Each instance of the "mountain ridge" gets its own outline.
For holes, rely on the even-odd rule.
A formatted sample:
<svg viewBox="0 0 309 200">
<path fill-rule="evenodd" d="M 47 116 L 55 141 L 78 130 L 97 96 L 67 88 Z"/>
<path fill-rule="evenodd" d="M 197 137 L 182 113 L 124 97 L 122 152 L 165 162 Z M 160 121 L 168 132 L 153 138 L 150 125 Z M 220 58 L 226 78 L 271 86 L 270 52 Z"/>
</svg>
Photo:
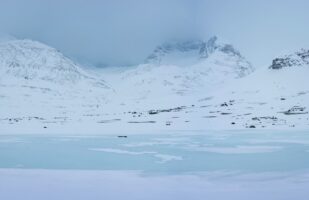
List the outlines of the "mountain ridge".
<svg viewBox="0 0 309 200">
<path fill-rule="evenodd" d="M 108 88 L 105 82 L 101 80 L 96 80 L 90 76 L 77 64 L 65 56 L 59 51 L 40 42 L 27 39 L 23 40 L 11 40 L 0 43 L 0 75 L 3 79 L 8 77 L 6 76 L 10 76 L 27 80 L 37 80 L 59 84 L 64 84 L 68 83 L 72 85 L 85 80 L 90 82 L 95 85 Z"/>
<path fill-rule="evenodd" d="M 195 55 L 191 55 L 196 57 L 196 59 L 207 59 L 212 54 L 216 51 L 220 51 L 224 53 L 229 54 L 236 56 L 243 57 L 238 50 L 235 49 L 232 45 L 225 42 L 220 39 L 216 36 L 214 36 L 207 40 L 195 39 L 173 40 L 165 42 L 161 45 L 157 46 L 151 54 L 146 58 L 145 63 L 149 63 L 161 65 L 159 64 L 174 64 L 172 63 L 162 63 L 165 57 L 172 53 L 177 52 L 186 53 L 195 51 Z"/>
</svg>

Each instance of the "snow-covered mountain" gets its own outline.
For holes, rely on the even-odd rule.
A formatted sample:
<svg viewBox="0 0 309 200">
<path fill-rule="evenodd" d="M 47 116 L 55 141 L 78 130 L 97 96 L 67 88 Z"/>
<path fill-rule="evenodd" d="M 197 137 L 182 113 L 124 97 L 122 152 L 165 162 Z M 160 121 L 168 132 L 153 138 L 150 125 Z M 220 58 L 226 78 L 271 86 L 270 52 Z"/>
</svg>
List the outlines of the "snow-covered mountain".
<svg viewBox="0 0 309 200">
<path fill-rule="evenodd" d="M 176 95 L 171 92 L 170 88 L 181 88 L 181 81 L 177 83 L 172 77 L 176 74 L 180 76 L 189 75 L 193 74 L 195 70 L 201 70 L 203 66 L 207 68 L 210 66 L 217 70 L 222 65 L 196 65 L 186 66 L 162 65 L 158 63 L 143 65 L 125 72 L 116 72 L 117 75 L 122 74 L 122 78 L 117 81 L 127 85 L 126 90 L 120 93 L 128 95 L 121 100 L 126 99 L 121 106 L 129 112 L 119 113 L 107 120 L 108 117 L 103 121 L 106 127 L 113 127 L 113 124 L 118 124 L 126 130 L 202 130 L 213 129 L 218 130 L 247 129 L 308 129 L 309 125 L 309 85 L 308 83 L 309 65 L 305 63 L 307 51 L 303 50 L 299 53 L 291 54 L 297 56 L 297 62 L 289 67 L 283 67 L 279 70 L 267 66 L 258 69 L 246 76 L 240 78 L 232 77 L 221 84 L 214 84 L 216 80 L 204 85 L 189 85 L 195 83 L 196 79 L 188 79 L 187 83 L 182 85 L 191 86 L 187 88 L 191 93 L 186 92 L 181 95 Z M 224 58 L 234 59 L 234 53 L 223 54 L 220 50 L 211 51 L 202 62 L 203 64 L 215 60 L 224 64 Z M 134 104 L 128 104 L 129 97 L 131 97 L 143 90 L 149 92 L 145 94 L 144 99 L 140 99 Z M 219 76 L 220 70 L 215 77 L 225 79 L 224 72 Z M 207 80 L 211 79 L 211 73 L 201 77 Z M 173 83 L 166 82 L 166 87 L 160 82 L 164 80 L 169 81 Z M 226 62 L 222 67 L 227 68 L 232 65 L 226 66 Z M 217 51 L 222 56 L 215 56 Z M 163 58 L 169 56 L 166 52 Z M 200 92 L 192 93 L 195 89 Z M 175 82 L 180 85 L 175 86 Z M 112 119 L 118 119 L 114 122 Z M 276 59 L 272 62 L 275 63 Z"/>
<path fill-rule="evenodd" d="M 55 49 L 36 41 L 28 40 L 12 40 L 0 43 L 0 76 L 2 80 L 10 77 L 21 78 L 26 80 L 41 81 L 51 82 L 59 84 L 75 84 L 84 81 L 107 88 L 107 87 L 103 81 L 94 79 L 88 75 L 79 66 Z"/>
<path fill-rule="evenodd" d="M 220 42 L 216 36 L 207 41 L 197 40 L 173 41 L 167 42 L 157 47 L 151 55 L 146 59 L 146 63 L 132 68 L 114 76 L 108 73 L 105 73 L 104 79 L 109 80 L 120 94 L 138 100 L 151 100 L 163 98 L 169 99 L 187 96 L 191 97 L 199 94 L 208 92 L 230 80 L 243 77 L 253 72 L 254 70 L 250 63 L 231 45 Z"/>
<path fill-rule="evenodd" d="M 28 40 L 12 40 L 0 42 L 0 92 L 0 121 L 11 123 L 13 119 L 20 121 L 49 118 L 50 122 L 57 118 L 64 120 L 68 117 L 78 116 L 86 110 L 100 105 L 97 104 L 104 104 L 108 101 L 108 97 L 113 94 L 113 90 L 102 80 L 91 76 L 76 64 L 57 50 L 39 42 Z"/>
<path fill-rule="evenodd" d="M 249 62 L 241 55 L 239 51 L 234 48 L 231 44 L 228 44 L 220 40 L 218 37 L 214 36 L 207 41 L 199 40 L 190 40 L 172 41 L 166 42 L 156 48 L 150 56 L 146 59 L 146 63 L 157 65 L 165 65 L 188 66 L 193 66 L 204 62 L 208 59 L 213 59 L 213 64 L 223 65 L 227 65 L 235 70 L 236 76 L 242 77 L 252 72 L 253 68 Z M 204 66 L 205 68 L 208 66 Z"/>
<path fill-rule="evenodd" d="M 279 58 L 274 59 L 270 67 L 260 68 L 255 72 L 244 78 L 232 81 L 220 91 L 216 92 L 211 95 L 211 100 L 205 101 L 205 105 L 209 105 L 209 109 L 207 109 L 208 124 L 215 126 L 226 126 L 230 128 L 264 128 L 269 129 L 276 128 L 283 129 L 292 128 L 309 129 L 309 83 L 308 79 L 309 69 L 309 64 L 306 60 L 308 55 L 306 50 L 302 50 L 288 56 L 284 56 L 282 60 Z M 280 59 L 282 62 L 278 62 Z"/>
<path fill-rule="evenodd" d="M 100 72 L 96 69 L 93 76 L 89 71 L 85 71 L 72 61 L 56 50 L 43 44 L 29 40 L 13 40 L 0 43 L 0 131 L 5 131 L 17 133 L 28 131 L 28 133 L 39 132 L 68 132 L 81 133 L 87 131 L 93 133 L 111 132 L 115 131 L 186 130 L 263 128 L 272 129 L 300 128 L 305 130 L 309 125 L 309 87 L 307 75 L 309 74 L 308 51 L 304 50 L 274 60 L 271 66 L 254 70 L 248 61 L 233 47 L 220 41 L 215 37 L 205 42 L 197 40 L 193 41 L 184 41 L 158 47 L 148 58 L 146 63 L 134 67 L 126 68 L 105 69 Z"/>
<path fill-rule="evenodd" d="M 161 126 L 169 128 L 174 127 L 181 130 L 187 129 L 191 130 L 196 129 L 202 130 L 207 129 L 227 130 L 234 129 L 254 128 L 261 129 L 287 129 L 292 128 L 305 129 L 309 129 L 309 84 L 308 80 L 309 66 L 307 62 L 308 54 L 308 50 L 303 50 L 285 57 L 289 64 L 283 64 L 279 71 L 277 67 L 263 67 L 244 77 L 236 79 L 232 79 L 220 86 L 216 85 L 214 90 L 209 90 L 206 92 L 200 92 L 200 95 L 191 95 L 192 99 L 180 98 L 174 98 L 169 105 L 163 95 L 160 100 L 161 105 L 153 106 L 153 109 L 143 114 L 148 117 L 145 119 L 161 124 L 153 127 Z M 274 59 L 274 63 L 279 59 Z"/>
</svg>

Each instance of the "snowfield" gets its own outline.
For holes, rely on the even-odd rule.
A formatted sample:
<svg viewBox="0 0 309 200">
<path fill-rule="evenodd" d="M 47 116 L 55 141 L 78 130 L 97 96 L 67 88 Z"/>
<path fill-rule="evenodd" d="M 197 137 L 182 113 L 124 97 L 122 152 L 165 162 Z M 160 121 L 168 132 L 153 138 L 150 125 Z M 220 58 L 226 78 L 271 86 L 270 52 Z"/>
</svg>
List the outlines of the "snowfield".
<svg viewBox="0 0 309 200">
<path fill-rule="evenodd" d="M 55 199 L 94 200 L 100 199 L 123 200 L 168 200 L 172 199 L 183 200 L 203 200 L 208 199 L 217 200 L 230 199 L 245 200 L 249 199 L 256 200 L 289 200 L 293 199 L 302 200 L 307 200 L 309 194 L 308 190 L 309 184 L 308 182 L 309 174 L 304 175 L 292 174 L 264 174 L 232 175 L 227 173 L 207 174 L 203 176 L 186 175 L 182 176 L 176 176 L 146 177 L 134 172 L 92 171 L 62 171 L 40 170 L 12 170 L 0 169 L 0 198 L 12 200 L 38 200 L 42 199 L 49 200 Z"/>
<path fill-rule="evenodd" d="M 180 41 L 163 44 L 156 49 L 148 58 L 146 64 L 127 68 L 115 68 L 88 70 L 83 69 L 56 50 L 41 43 L 29 40 L 13 40 L 0 43 L 0 132 L 4 134 L 15 133 L 70 133 L 75 134 L 88 132 L 95 134 L 99 133 L 106 134 L 126 131 L 135 132 L 149 132 L 169 130 L 207 130 L 276 129 L 287 129 L 308 130 L 309 124 L 308 106 L 309 108 L 309 91 L 307 77 L 309 69 L 307 60 L 309 56 L 306 49 L 283 58 L 276 58 L 271 66 L 254 69 L 250 64 L 233 46 L 226 44 L 215 37 L 207 41 Z"/>
</svg>

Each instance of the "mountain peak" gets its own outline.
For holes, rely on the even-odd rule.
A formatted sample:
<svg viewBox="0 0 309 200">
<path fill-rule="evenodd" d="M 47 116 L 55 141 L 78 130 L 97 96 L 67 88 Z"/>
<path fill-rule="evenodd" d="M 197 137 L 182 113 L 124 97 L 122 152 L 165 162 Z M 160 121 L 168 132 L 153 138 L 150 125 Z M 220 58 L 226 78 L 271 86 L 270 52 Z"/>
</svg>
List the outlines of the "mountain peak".
<svg viewBox="0 0 309 200">
<path fill-rule="evenodd" d="M 180 64 L 174 62 L 177 60 L 183 60 L 183 58 L 187 58 L 191 61 L 195 62 L 201 59 L 206 59 L 215 52 L 219 51 L 225 54 L 228 54 L 232 56 L 236 56 L 241 57 L 241 54 L 230 44 L 228 44 L 216 36 L 212 36 L 209 40 L 205 41 L 199 39 L 179 40 L 174 40 L 166 42 L 156 48 L 150 56 L 146 59 L 146 63 L 159 64 Z M 187 64 L 187 62 L 184 63 Z"/>
<path fill-rule="evenodd" d="M 240 57 L 241 55 L 239 51 L 234 48 L 231 44 L 227 44 L 227 43 L 221 40 L 216 36 L 215 36 L 206 41 L 207 42 L 203 42 L 202 47 L 200 50 L 200 54 L 201 58 L 208 58 L 211 54 L 217 50 L 227 54 L 239 56 Z"/>
<path fill-rule="evenodd" d="M 13 40 L 0 43 L 0 58 L 1 70 L 3 74 L 10 75 L 26 79 L 38 79 L 57 82 L 70 81 L 75 82 L 83 76 L 78 66 L 72 61 L 66 57 L 61 53 L 57 50 L 42 43 L 26 39 L 24 40 Z"/>
<path fill-rule="evenodd" d="M 37 41 L 27 39 L 23 40 L 13 40 L 2 42 L 0 44 L 0 77 L 5 78 L 14 77 L 28 81 L 35 80 L 43 81 L 53 83 L 62 84 L 66 83 L 70 84 L 74 84 L 85 80 L 92 84 L 107 88 L 104 81 L 95 79 L 90 76 L 76 64 L 56 49 Z"/>
</svg>

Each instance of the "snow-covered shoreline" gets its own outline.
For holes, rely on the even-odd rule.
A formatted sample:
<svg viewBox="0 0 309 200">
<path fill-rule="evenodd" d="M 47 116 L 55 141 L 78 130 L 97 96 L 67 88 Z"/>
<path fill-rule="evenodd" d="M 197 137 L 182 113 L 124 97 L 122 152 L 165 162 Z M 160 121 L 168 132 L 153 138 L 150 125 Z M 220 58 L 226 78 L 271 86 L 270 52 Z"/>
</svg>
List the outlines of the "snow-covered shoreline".
<svg viewBox="0 0 309 200">
<path fill-rule="evenodd" d="M 305 126 L 303 127 L 287 127 L 289 128 L 279 126 L 270 128 L 260 129 L 237 128 L 223 129 L 221 127 L 200 129 L 195 129 L 194 125 L 187 127 L 166 127 L 164 123 L 159 127 L 155 124 L 139 126 L 135 124 L 122 124 L 118 126 L 113 125 L 101 126 L 94 123 L 90 124 L 74 123 L 76 124 L 72 124 L 53 126 L 48 126 L 48 129 L 43 128 L 41 124 L 26 124 L 25 126 L 19 125 L 1 125 L 0 130 L 0 135 L 57 135 L 61 136 L 66 135 L 78 135 L 82 136 L 103 135 L 156 135 L 167 135 L 171 134 L 182 135 L 194 135 L 213 134 L 228 133 L 232 134 L 234 133 L 249 132 L 255 133 L 262 132 L 260 133 L 270 132 L 277 133 L 288 132 L 292 131 L 293 132 L 309 133 L 309 128 Z"/>
</svg>

